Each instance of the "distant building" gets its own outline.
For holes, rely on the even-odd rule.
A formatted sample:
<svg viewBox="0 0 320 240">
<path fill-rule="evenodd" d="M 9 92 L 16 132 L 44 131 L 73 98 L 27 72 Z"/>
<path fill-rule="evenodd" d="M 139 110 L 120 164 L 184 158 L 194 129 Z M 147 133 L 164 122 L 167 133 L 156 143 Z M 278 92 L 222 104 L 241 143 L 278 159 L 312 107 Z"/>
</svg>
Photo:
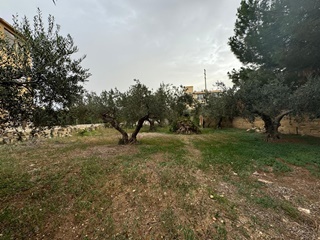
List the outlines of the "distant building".
<svg viewBox="0 0 320 240">
<path fill-rule="evenodd" d="M 0 18 L 0 37 L 4 37 L 8 39 L 13 44 L 14 44 L 15 38 L 16 33 L 15 32 L 14 28 L 7 22 L 4 19 Z"/>
<path fill-rule="evenodd" d="M 193 92 L 193 86 L 184 86 L 184 89 L 186 93 L 188 93 L 192 94 Z"/>
<path fill-rule="evenodd" d="M 1 56 L 1 60 L 0 64 L 10 65 L 14 67 L 20 68 L 24 62 L 19 53 L 21 53 L 19 51 L 24 44 L 25 38 L 18 32 L 14 29 L 14 27 L 4 20 L 5 19 L 0 18 L 0 39 L 5 39 L 10 45 L 14 47 L 14 48 L 9 51 L 11 55 L 9 57 L 5 49 L 7 48 L 2 46 L 2 48 L 0 51 Z M 28 54 L 26 57 L 31 67 L 31 58 Z M 15 79 L 18 81 L 25 81 L 25 78 L 21 77 L 23 78 Z"/>
<path fill-rule="evenodd" d="M 23 39 L 22 35 L 17 32 L 14 28 L 14 27 L 4 20 L 4 19 L 0 18 L 0 39 L 5 40 L 12 46 L 15 48 L 10 50 L 11 54 L 10 56 L 6 55 L 6 50 L 3 49 L 7 48 L 2 46 L 2 47 L 0 51 L 1 56 L 1 60 L 0 64 L 4 64 L 6 65 L 8 64 L 15 67 L 18 67 L 21 60 L 19 56 L 15 57 L 15 50 L 19 49 L 23 43 Z"/>
<path fill-rule="evenodd" d="M 185 92 L 192 95 L 194 97 L 192 98 L 198 101 L 198 102 L 202 104 L 206 104 L 205 96 L 213 94 L 218 95 L 223 91 L 219 90 L 212 90 L 194 91 L 193 88 L 194 90 L 193 86 L 185 86 L 184 88 Z M 205 121 L 207 122 L 211 122 L 213 121 L 208 118 L 206 118 L 202 115 L 200 115 L 199 118 L 199 126 L 204 127 L 205 123 Z M 192 109 L 195 107 L 193 106 L 192 106 L 188 109 Z"/>
<path fill-rule="evenodd" d="M 209 90 L 199 91 L 195 91 L 193 90 L 193 86 L 185 86 L 184 88 L 186 93 L 192 94 L 193 98 L 199 102 L 204 104 L 205 102 L 205 95 L 208 94 L 217 94 L 217 96 L 220 92 L 221 94 L 221 90 Z"/>
</svg>

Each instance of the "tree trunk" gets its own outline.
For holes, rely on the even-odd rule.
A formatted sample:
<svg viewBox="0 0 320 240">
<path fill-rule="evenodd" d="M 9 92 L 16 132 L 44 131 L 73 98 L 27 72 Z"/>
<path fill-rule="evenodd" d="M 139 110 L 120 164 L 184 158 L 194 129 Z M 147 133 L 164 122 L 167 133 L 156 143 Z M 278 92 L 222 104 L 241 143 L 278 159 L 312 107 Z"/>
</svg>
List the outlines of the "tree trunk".
<svg viewBox="0 0 320 240">
<path fill-rule="evenodd" d="M 119 144 L 124 145 L 129 143 L 129 138 L 127 132 L 123 130 L 120 126 L 120 125 L 116 120 L 116 119 L 106 114 L 103 114 L 103 119 L 105 123 L 110 123 L 113 128 L 114 128 L 121 133 L 122 137 L 119 141 Z"/>
<path fill-rule="evenodd" d="M 269 141 L 269 139 L 273 139 L 273 140 L 281 138 L 279 136 L 278 127 L 280 126 L 280 122 L 278 122 L 274 120 L 269 116 L 264 114 L 262 114 L 261 117 L 264 122 L 265 126 L 264 124 L 265 130 L 267 135 L 266 140 Z"/>
<path fill-rule="evenodd" d="M 156 120 L 158 124 L 159 127 L 163 127 L 163 120 Z"/>
<path fill-rule="evenodd" d="M 266 140 L 269 141 L 271 138 L 271 140 L 275 140 L 280 138 L 280 133 L 279 135 L 278 129 L 281 125 L 280 123 L 284 116 L 292 112 L 292 110 L 287 110 L 289 111 L 284 111 L 274 118 L 274 119 L 267 115 L 263 113 L 257 111 L 254 113 L 256 113 L 261 116 L 261 117 L 264 122 L 265 126 L 264 125 L 266 132 L 267 136 Z"/>
<path fill-rule="evenodd" d="M 148 120 L 149 116 L 150 115 L 147 115 L 139 119 L 138 123 L 136 127 L 129 140 L 129 144 L 130 143 L 132 144 L 137 142 L 137 136 L 143 125 L 144 121 Z"/>
<path fill-rule="evenodd" d="M 222 127 L 222 122 L 223 118 L 221 117 L 219 117 L 216 127 L 217 129 L 221 129 Z"/>
<path fill-rule="evenodd" d="M 155 122 L 155 120 L 149 118 L 148 121 L 150 125 L 149 131 L 156 131 Z"/>
</svg>

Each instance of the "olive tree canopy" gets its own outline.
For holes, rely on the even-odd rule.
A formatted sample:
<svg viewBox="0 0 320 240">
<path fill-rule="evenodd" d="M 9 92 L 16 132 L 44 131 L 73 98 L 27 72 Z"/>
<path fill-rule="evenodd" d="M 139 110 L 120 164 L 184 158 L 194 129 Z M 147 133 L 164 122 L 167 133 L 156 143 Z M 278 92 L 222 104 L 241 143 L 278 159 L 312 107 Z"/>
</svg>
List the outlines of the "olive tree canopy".
<svg viewBox="0 0 320 240">
<path fill-rule="evenodd" d="M 32 26 L 25 16 L 20 22 L 17 16 L 13 18 L 15 33 L 11 38 L 4 36 L 0 38 L 0 108 L 2 112 L 1 120 L 1 125 L 5 124 L 16 127 L 25 121 L 30 121 L 36 126 L 58 124 L 60 123 L 60 114 L 67 110 L 83 90 L 83 84 L 91 74 L 80 65 L 86 56 L 77 59 L 73 56 L 78 52 L 78 48 L 74 44 L 73 38 L 69 35 L 65 36 L 61 36 L 59 32 L 60 26 L 55 24 L 54 17 L 49 15 L 47 27 L 43 20 L 39 9 L 38 14 L 34 17 Z"/>
<path fill-rule="evenodd" d="M 229 75 L 232 80 L 239 89 L 238 96 L 243 113 L 260 116 L 264 120 L 267 133 L 273 137 L 278 137 L 277 131 L 281 120 L 284 116 L 290 113 L 297 115 L 307 114 L 311 116 L 319 116 L 317 112 L 320 106 L 318 95 L 320 94 L 319 89 L 320 80 L 319 76 L 320 70 L 320 47 L 318 43 L 320 36 L 320 1 L 308 0 L 242 0 L 238 12 L 233 36 L 229 38 L 229 44 L 234 54 L 245 65 L 241 69 L 232 71 Z"/>
</svg>

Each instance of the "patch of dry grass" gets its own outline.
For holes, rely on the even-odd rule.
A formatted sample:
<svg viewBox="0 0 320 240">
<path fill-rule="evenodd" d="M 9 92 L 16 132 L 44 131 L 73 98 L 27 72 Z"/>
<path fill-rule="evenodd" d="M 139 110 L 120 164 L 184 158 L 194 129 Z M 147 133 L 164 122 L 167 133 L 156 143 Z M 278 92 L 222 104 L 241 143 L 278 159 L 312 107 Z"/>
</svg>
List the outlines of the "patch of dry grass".
<svg viewBox="0 0 320 240">
<path fill-rule="evenodd" d="M 303 166 L 291 165 L 286 152 L 281 156 L 274 156 L 282 159 L 281 163 L 291 168 L 289 172 L 274 171 L 274 166 L 263 165 L 262 161 L 266 156 L 265 150 L 269 151 L 273 148 L 281 152 L 278 145 L 265 143 L 259 136 L 232 130 L 188 136 L 154 133 L 144 133 L 138 136 L 140 145 L 118 146 L 118 134 L 110 128 L 90 135 L 42 141 L 34 144 L 22 144 L 15 146 L 0 146 L 0 239 L 189 239 L 315 239 L 319 236 L 320 196 L 320 180 Z M 231 145 L 242 141 L 249 145 L 253 141 L 262 145 L 260 154 L 263 159 L 252 161 L 252 156 L 259 156 L 256 146 L 250 150 L 240 148 L 238 153 Z M 247 168 L 238 164 L 248 164 Z M 263 183 L 261 179 L 272 183 Z M 309 209 L 309 213 L 300 210 Z"/>
</svg>

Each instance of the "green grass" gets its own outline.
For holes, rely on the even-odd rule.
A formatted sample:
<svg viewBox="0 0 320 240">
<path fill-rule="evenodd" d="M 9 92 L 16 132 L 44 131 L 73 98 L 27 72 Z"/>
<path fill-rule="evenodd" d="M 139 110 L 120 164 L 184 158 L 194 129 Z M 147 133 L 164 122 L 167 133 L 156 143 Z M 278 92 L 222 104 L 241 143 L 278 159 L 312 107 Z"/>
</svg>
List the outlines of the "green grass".
<svg viewBox="0 0 320 240">
<path fill-rule="evenodd" d="M 282 176 L 292 173 L 296 165 L 309 170 L 317 182 L 320 176 L 319 139 L 309 137 L 287 136 L 280 142 L 265 142 L 263 135 L 231 129 L 217 131 L 205 128 L 202 135 L 183 136 L 172 134 L 166 134 L 167 129 L 162 129 L 159 135 L 138 137 L 139 145 L 117 146 L 118 134 L 110 128 L 97 131 L 80 133 L 76 137 L 45 140 L 34 144 L 0 145 L 0 239 L 129 239 L 141 239 L 142 235 L 154 240 L 163 237 L 167 239 L 244 239 L 253 234 L 243 227 L 236 227 L 239 222 L 239 216 L 246 216 L 250 224 L 257 229 L 266 224 L 265 220 L 248 214 L 245 210 L 248 205 L 257 212 L 270 211 L 277 220 L 280 214 L 297 222 L 312 222 L 307 218 L 303 217 L 297 209 L 298 204 L 304 203 L 306 199 L 301 195 L 296 202 L 280 199 L 266 191 L 266 187 L 252 178 L 252 173 L 257 170 Z M 278 229 L 282 234 L 286 234 L 286 229 Z M 221 188 L 224 184 L 233 190 Z"/>
<path fill-rule="evenodd" d="M 283 173 L 291 171 L 290 164 L 298 166 L 308 167 L 314 175 L 320 175 L 320 162 L 319 149 L 320 143 L 319 139 L 307 137 L 308 141 L 299 142 L 297 143 L 267 142 L 263 141 L 264 136 L 253 133 L 244 132 L 240 132 L 237 130 L 228 130 L 228 138 L 225 138 L 226 131 L 220 132 L 210 135 L 204 140 L 200 140 L 194 143 L 201 151 L 203 155 L 203 161 L 200 166 L 204 169 L 213 164 L 218 165 L 222 173 L 231 169 L 242 174 L 252 171 L 254 166 L 256 165 L 261 168 L 267 166 L 271 166 L 275 172 Z M 284 136 L 284 139 L 291 137 L 296 138 L 301 141 L 302 137 L 288 136 Z"/>
</svg>

